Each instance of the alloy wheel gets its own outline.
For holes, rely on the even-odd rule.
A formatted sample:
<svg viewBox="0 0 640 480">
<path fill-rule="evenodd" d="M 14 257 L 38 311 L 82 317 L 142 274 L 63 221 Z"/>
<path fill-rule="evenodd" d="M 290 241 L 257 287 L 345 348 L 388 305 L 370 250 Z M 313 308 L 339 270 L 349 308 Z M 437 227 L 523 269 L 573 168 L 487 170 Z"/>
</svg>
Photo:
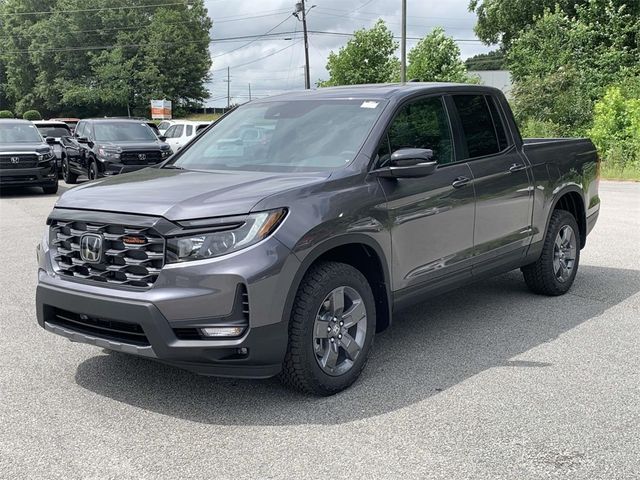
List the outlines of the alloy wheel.
<svg viewBox="0 0 640 480">
<path fill-rule="evenodd" d="M 565 224 L 557 234 L 554 245 L 553 263 L 554 273 L 559 282 L 564 283 L 570 278 L 575 265 L 576 253 L 577 249 L 576 236 L 571 226 Z"/>
<path fill-rule="evenodd" d="M 353 287 L 341 286 L 331 291 L 324 299 L 317 313 L 314 324 L 313 341 L 313 346 L 317 363 L 324 372 L 333 376 L 343 375 L 352 368 L 364 345 L 367 333 L 367 318 L 365 305 L 361 296 Z"/>
</svg>

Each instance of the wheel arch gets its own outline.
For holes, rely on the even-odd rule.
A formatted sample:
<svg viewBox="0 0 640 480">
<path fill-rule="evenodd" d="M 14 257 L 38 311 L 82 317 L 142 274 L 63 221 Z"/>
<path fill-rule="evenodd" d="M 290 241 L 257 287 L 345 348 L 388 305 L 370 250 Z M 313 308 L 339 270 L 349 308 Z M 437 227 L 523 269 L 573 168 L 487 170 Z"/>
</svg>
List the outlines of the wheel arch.
<svg viewBox="0 0 640 480">
<path fill-rule="evenodd" d="M 587 227 L 585 203 L 582 190 L 576 185 L 571 185 L 564 188 L 555 194 L 551 207 L 548 213 L 545 229 L 545 233 L 549 226 L 551 216 L 555 210 L 565 210 L 572 214 L 578 223 L 580 238 L 580 248 L 583 249 L 586 243 Z"/>
<path fill-rule="evenodd" d="M 286 298 L 285 307 L 283 313 L 283 321 L 289 322 L 295 297 L 302 280 L 313 264 L 322 261 L 335 261 L 348 264 L 359 270 L 367 279 L 371 287 L 376 303 L 376 332 L 380 332 L 386 329 L 391 323 L 392 318 L 391 301 L 391 279 L 387 259 L 381 246 L 374 240 L 366 235 L 346 234 L 326 241 L 318 245 L 304 257 L 295 275 Z"/>
</svg>

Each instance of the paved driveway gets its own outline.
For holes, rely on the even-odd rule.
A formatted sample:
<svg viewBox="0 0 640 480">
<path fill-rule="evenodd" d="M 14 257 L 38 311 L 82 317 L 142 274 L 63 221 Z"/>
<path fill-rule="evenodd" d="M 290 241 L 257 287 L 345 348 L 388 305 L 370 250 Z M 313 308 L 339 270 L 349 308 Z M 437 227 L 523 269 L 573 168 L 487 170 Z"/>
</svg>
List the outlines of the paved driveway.
<svg viewBox="0 0 640 480">
<path fill-rule="evenodd" d="M 373 355 L 360 381 L 347 391 L 327 399 L 309 398 L 282 388 L 276 380 L 256 381 L 204 378 L 149 361 L 103 351 L 46 333 L 36 325 L 34 307 L 35 249 L 56 196 L 44 196 L 36 191 L 3 193 L 0 198 L 0 478 L 172 478 L 442 478 L 514 479 L 535 478 L 607 479 L 640 478 L 640 184 L 603 182 L 600 187 L 603 206 L 598 224 L 583 252 L 579 274 L 571 294 L 556 299 L 529 294 L 518 271 L 431 300 L 398 316 L 392 329 L 376 339 Z"/>
</svg>

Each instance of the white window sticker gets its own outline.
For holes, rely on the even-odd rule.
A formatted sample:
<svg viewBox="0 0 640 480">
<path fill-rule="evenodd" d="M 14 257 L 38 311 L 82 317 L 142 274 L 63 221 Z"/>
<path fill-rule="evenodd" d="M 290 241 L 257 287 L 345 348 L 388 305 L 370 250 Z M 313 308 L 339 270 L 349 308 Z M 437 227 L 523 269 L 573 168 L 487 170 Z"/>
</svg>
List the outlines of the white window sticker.
<svg viewBox="0 0 640 480">
<path fill-rule="evenodd" d="M 380 102 L 371 101 L 365 101 L 361 104 L 361 108 L 376 109 L 379 103 Z"/>
</svg>

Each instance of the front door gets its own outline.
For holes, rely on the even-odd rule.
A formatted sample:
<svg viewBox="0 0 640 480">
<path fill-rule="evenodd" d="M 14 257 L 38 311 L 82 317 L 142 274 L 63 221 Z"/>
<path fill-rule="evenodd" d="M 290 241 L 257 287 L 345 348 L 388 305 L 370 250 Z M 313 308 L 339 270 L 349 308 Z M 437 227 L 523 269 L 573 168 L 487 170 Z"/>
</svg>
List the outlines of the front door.
<svg viewBox="0 0 640 480">
<path fill-rule="evenodd" d="M 380 179 L 387 200 L 388 218 L 391 232 L 393 289 L 408 292 L 425 288 L 450 275 L 461 276 L 470 275 L 473 247 L 474 193 L 469 166 L 465 162 L 453 163 L 454 155 L 451 128 L 442 97 L 432 96 L 411 101 L 400 108 L 392 122 L 378 151 L 378 166 L 384 166 L 392 152 L 402 148 L 431 148 L 439 165 L 433 174 L 422 178 Z"/>
<path fill-rule="evenodd" d="M 533 195 L 530 176 L 530 166 L 526 158 L 518 152 L 513 140 L 508 133 L 499 105 L 493 96 L 477 94 L 466 94 L 452 96 L 459 119 L 464 139 L 463 145 L 468 163 L 473 175 L 476 198 L 476 209 L 474 239 L 476 257 L 474 271 L 496 267 L 501 263 L 516 262 L 523 255 L 531 237 L 531 226 Z"/>
</svg>

